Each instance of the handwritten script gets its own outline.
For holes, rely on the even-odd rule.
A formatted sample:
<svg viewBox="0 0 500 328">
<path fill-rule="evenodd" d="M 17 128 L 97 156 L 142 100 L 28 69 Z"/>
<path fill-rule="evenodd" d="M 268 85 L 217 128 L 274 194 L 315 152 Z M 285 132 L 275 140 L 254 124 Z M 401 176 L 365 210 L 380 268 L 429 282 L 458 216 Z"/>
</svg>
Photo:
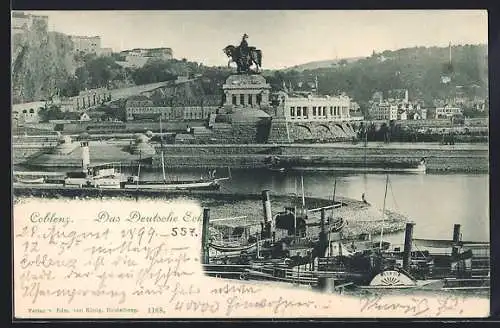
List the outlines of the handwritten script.
<svg viewBox="0 0 500 328">
<path fill-rule="evenodd" d="M 359 315 L 375 316 L 379 313 L 389 312 L 404 316 L 441 315 L 458 314 L 464 305 L 463 300 L 450 298 L 437 303 L 425 298 L 413 298 L 399 303 L 391 302 L 381 297 L 365 297 L 359 306 L 359 298 L 352 299 L 334 294 L 327 294 L 290 284 L 274 284 L 207 277 L 203 272 L 201 260 L 202 209 L 196 203 L 183 200 L 179 202 L 103 200 L 35 200 L 19 203 L 14 208 L 14 288 L 15 316 L 21 318 L 49 318 L 70 317 L 74 318 L 195 317 L 261 317 L 332 316 L 336 312 L 336 316 Z"/>
</svg>

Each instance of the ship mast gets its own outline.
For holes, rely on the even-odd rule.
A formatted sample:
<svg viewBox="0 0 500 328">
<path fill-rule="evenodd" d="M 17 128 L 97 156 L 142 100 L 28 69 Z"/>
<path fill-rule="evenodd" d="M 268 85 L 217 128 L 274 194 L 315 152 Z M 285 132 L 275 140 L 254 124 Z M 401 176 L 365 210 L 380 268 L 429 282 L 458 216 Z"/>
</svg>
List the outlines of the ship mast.
<svg viewBox="0 0 500 328">
<path fill-rule="evenodd" d="M 451 66 L 452 62 L 451 47 L 451 42 L 449 42 L 449 63 Z"/>
<path fill-rule="evenodd" d="M 138 190 L 139 187 L 140 173 L 142 157 L 141 156 L 142 152 L 143 151 L 139 150 L 139 162 L 138 166 L 137 183 L 136 185 Z"/>
<path fill-rule="evenodd" d="M 389 175 L 387 175 L 385 189 L 383 205 L 382 216 L 382 220 L 380 236 L 379 248 L 381 251 L 382 247 L 382 241 L 384 229 L 383 226 L 384 222 L 385 212 L 386 201 L 387 191 L 389 179 Z"/>
<path fill-rule="evenodd" d="M 162 168 L 163 180 L 165 183 L 166 179 L 165 171 L 164 160 L 163 143 L 163 139 L 162 128 L 161 115 L 160 117 L 160 136 L 161 154 L 161 162 Z"/>
<path fill-rule="evenodd" d="M 301 183 L 302 199 L 302 206 L 304 210 L 305 208 L 305 201 L 304 186 L 303 175 L 301 175 Z"/>
</svg>

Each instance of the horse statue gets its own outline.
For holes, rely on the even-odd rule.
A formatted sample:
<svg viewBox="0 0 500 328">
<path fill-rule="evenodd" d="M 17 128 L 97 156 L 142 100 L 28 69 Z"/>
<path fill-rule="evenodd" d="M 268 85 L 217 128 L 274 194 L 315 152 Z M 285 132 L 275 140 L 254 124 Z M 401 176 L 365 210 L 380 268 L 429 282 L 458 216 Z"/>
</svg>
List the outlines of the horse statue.
<svg viewBox="0 0 500 328">
<path fill-rule="evenodd" d="M 246 54 L 242 53 L 240 46 L 236 47 L 232 45 L 227 45 L 223 50 L 224 52 L 230 59 L 228 63 L 228 67 L 230 66 L 231 62 L 235 62 L 237 65 L 237 70 L 238 74 L 251 72 L 250 68 L 254 63 L 256 66 L 256 73 L 260 72 L 262 63 L 262 51 L 257 49 L 254 47 L 248 47 L 248 53 Z"/>
</svg>

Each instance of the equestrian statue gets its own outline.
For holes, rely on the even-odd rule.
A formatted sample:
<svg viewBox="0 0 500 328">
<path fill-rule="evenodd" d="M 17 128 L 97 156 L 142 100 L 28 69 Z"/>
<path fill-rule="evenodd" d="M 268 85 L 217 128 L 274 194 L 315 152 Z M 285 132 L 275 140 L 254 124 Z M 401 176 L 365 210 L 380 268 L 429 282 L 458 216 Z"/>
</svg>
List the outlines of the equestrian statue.
<svg viewBox="0 0 500 328">
<path fill-rule="evenodd" d="M 262 52 L 254 47 L 249 47 L 247 41 L 248 35 L 244 34 L 241 42 L 238 47 L 231 45 L 226 46 L 223 50 L 224 52 L 230 59 L 228 63 L 228 67 L 230 66 L 231 62 L 235 62 L 237 65 L 237 74 L 254 73 L 260 73 L 262 60 Z M 252 63 L 256 65 L 256 70 L 251 70 Z"/>
</svg>

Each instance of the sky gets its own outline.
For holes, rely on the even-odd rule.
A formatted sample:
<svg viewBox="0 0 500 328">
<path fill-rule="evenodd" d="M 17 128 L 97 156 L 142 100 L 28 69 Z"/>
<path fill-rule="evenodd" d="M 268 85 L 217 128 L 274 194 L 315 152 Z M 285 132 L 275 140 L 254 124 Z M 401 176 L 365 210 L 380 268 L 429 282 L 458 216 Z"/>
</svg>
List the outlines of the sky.
<svg viewBox="0 0 500 328">
<path fill-rule="evenodd" d="M 320 10 L 301 10 L 215 11 L 60 11 L 28 12 L 49 16 L 49 30 L 72 35 L 101 36 L 102 47 L 109 47 L 116 51 L 139 48 L 171 47 L 175 58 L 201 62 L 205 65 L 227 65 L 228 60 L 221 49 L 230 44 L 238 45 L 244 32 L 249 35 L 248 44 L 263 51 L 263 69 L 278 69 L 314 61 L 369 56 L 374 51 L 392 50 L 417 46 L 442 46 L 464 44 L 488 44 L 487 15 L 486 10 L 366 10 L 362 11 Z"/>
</svg>

